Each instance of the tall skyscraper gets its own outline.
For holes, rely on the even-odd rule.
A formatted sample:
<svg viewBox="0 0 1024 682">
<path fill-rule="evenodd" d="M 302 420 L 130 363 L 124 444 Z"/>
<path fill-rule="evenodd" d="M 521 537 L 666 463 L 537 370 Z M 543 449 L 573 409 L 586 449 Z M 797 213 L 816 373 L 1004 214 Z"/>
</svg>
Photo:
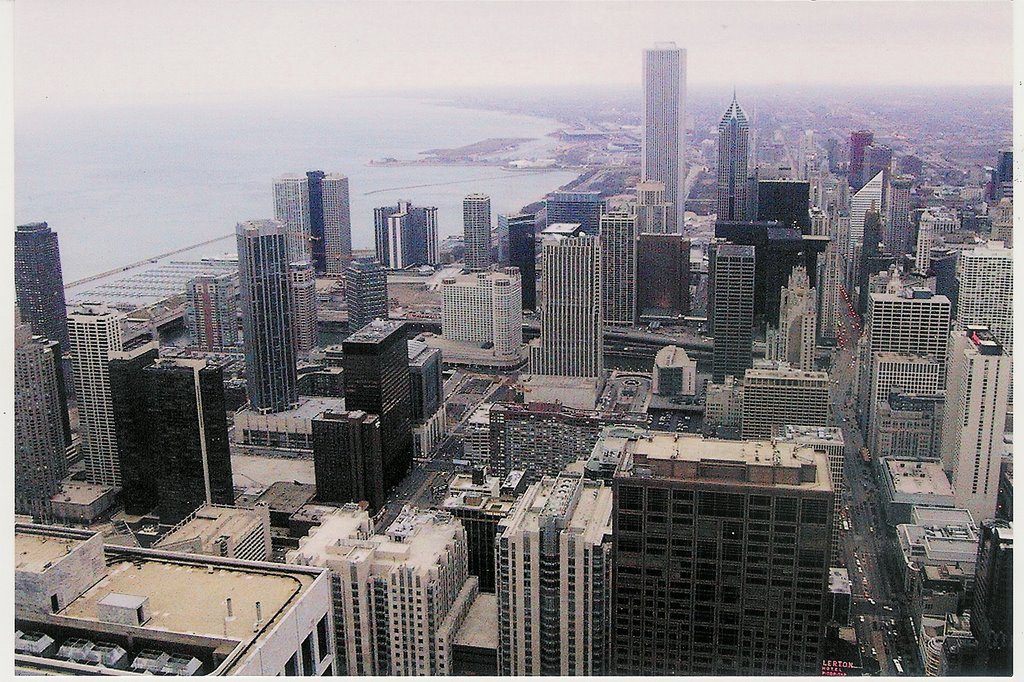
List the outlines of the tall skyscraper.
<svg viewBox="0 0 1024 682">
<path fill-rule="evenodd" d="M 759 180 L 757 184 L 756 221 L 778 221 L 781 227 L 798 229 L 802 234 L 811 234 L 811 228 L 809 207 L 810 199 L 810 185 L 807 181 L 787 180 Z"/>
<path fill-rule="evenodd" d="M 14 264 L 15 294 L 22 322 L 31 325 L 33 333 L 60 344 L 62 353 L 69 351 L 69 342 L 65 296 L 61 265 L 58 235 L 52 231 L 45 221 L 17 226 L 15 234 Z"/>
<path fill-rule="evenodd" d="M 441 283 L 442 305 L 442 332 L 445 337 L 454 341 L 469 342 L 492 348 L 495 354 L 501 356 L 519 355 L 522 351 L 522 307 L 520 274 L 516 268 L 510 267 L 501 272 L 492 272 L 450 276 L 443 278 Z"/>
<path fill-rule="evenodd" d="M 240 275 L 240 294 L 246 363 L 247 393 L 252 407 L 263 412 L 277 412 L 289 409 L 298 402 L 297 387 L 294 318 L 290 296 L 286 226 L 278 220 L 252 220 L 237 224 L 236 230 Z"/>
<path fill-rule="evenodd" d="M 1012 355 L 1013 343 L 1013 271 L 1012 250 L 991 242 L 984 247 L 960 251 L 957 267 L 957 300 L 955 317 L 960 326 L 977 325 L 987 326 L 1008 355 Z"/>
<path fill-rule="evenodd" d="M 290 304 L 292 311 L 294 338 L 294 347 L 297 355 L 307 355 L 319 343 L 319 338 L 315 274 L 312 263 L 307 262 L 290 263 L 288 271 Z"/>
<path fill-rule="evenodd" d="M 370 513 L 376 513 L 384 503 L 383 470 L 381 452 L 381 438 L 379 417 L 361 411 L 341 412 L 327 410 L 312 420 L 312 438 L 317 502 L 332 504 L 364 501 L 368 503 Z"/>
<path fill-rule="evenodd" d="M 153 510 L 164 524 L 175 525 L 204 504 L 233 505 L 234 498 L 222 370 L 203 359 L 157 358 L 157 343 L 151 342 L 133 349 L 111 353 L 110 372 L 111 394 L 122 480 L 122 494 L 127 512 L 141 515 Z"/>
<path fill-rule="evenodd" d="M 786 425 L 798 422 L 810 426 L 828 426 L 830 417 L 829 374 L 823 371 L 807 371 L 789 367 L 753 368 L 746 370 L 744 377 L 741 435 L 744 440 L 767 440 L 780 435 Z"/>
<path fill-rule="evenodd" d="M 978 644 L 978 654 L 972 674 L 1009 677 L 1013 675 L 1013 641 L 1014 637 L 1013 602 L 1013 522 L 986 520 L 980 523 L 981 535 L 976 563 L 974 597 L 971 612 L 971 631 Z"/>
<path fill-rule="evenodd" d="M 499 641 L 499 673 L 505 675 L 608 675 L 611 652 L 611 529 L 612 491 L 600 482 L 585 480 L 581 474 L 566 472 L 533 484 L 499 525 L 496 551 Z"/>
<path fill-rule="evenodd" d="M 849 239 L 846 252 L 848 259 L 854 252 L 855 246 L 863 243 L 864 235 L 864 223 L 866 215 L 869 211 L 880 212 L 882 204 L 882 173 L 880 172 L 865 183 L 853 196 L 850 203 L 850 224 Z"/>
<path fill-rule="evenodd" d="M 626 212 L 615 212 L 602 215 L 600 222 L 601 272 L 603 320 L 605 325 L 632 326 L 636 320 L 637 308 L 637 217 Z M 656 274 L 647 272 L 648 277 Z"/>
<path fill-rule="evenodd" d="M 766 351 L 768 359 L 788 363 L 794 368 L 811 371 L 815 365 L 817 320 L 817 294 L 810 286 L 806 271 L 803 265 L 793 269 L 788 286 L 782 290 L 778 322 L 774 329 L 769 329 Z"/>
<path fill-rule="evenodd" d="M 383 483 L 385 491 L 400 482 L 412 463 L 412 450 L 411 393 L 408 366 L 408 347 L 404 323 L 374 320 L 345 339 L 343 343 L 343 364 L 345 375 L 346 409 L 359 410 L 379 416 L 381 434 Z"/>
<path fill-rule="evenodd" d="M 324 209 L 322 183 L 325 173 L 320 170 L 306 172 L 309 200 L 310 230 L 310 258 L 317 273 L 326 273 Z"/>
<path fill-rule="evenodd" d="M 14 350 L 14 429 L 15 513 L 31 515 L 39 520 L 46 519 L 50 512 L 50 498 L 57 493 L 67 468 L 65 456 L 67 441 L 62 421 L 67 412 L 62 397 L 63 392 L 59 343 L 34 335 L 30 324 L 19 322 L 15 325 Z"/>
<path fill-rule="evenodd" d="M 864 185 L 868 178 L 864 178 L 864 164 L 865 148 L 873 142 L 873 132 L 865 130 L 851 132 L 849 146 L 848 182 L 851 189 L 856 192 Z"/>
<path fill-rule="evenodd" d="M 679 234 L 639 234 L 637 246 L 637 315 L 639 320 L 645 315 L 674 317 L 690 315 L 690 241 Z"/>
<path fill-rule="evenodd" d="M 200 350 L 210 352 L 217 352 L 235 348 L 239 344 L 238 323 L 238 284 L 235 278 L 228 273 L 218 275 L 199 275 L 188 282 L 186 293 L 188 298 L 185 319 L 192 344 Z"/>
<path fill-rule="evenodd" d="M 375 242 L 377 257 L 384 267 L 395 270 L 402 269 L 416 265 L 435 264 L 439 263 L 437 224 L 437 207 L 417 207 L 406 201 L 401 201 L 395 206 L 381 207 L 374 209 L 375 232 Z M 488 230 L 488 244 L 490 239 Z"/>
<path fill-rule="evenodd" d="M 732 102 L 719 123 L 718 146 L 718 176 L 717 219 L 722 220 L 746 221 L 748 174 L 748 155 L 749 127 L 746 115 L 738 103 L 734 92 Z"/>
<path fill-rule="evenodd" d="M 549 226 L 559 223 L 580 224 L 584 233 L 595 237 L 599 232 L 600 218 L 604 211 L 604 203 L 598 191 L 560 191 L 551 192 L 545 200 L 547 218 L 545 223 Z"/>
<path fill-rule="evenodd" d="M 753 246 L 742 246 L 725 243 L 712 243 L 709 261 L 709 321 L 714 342 L 712 372 L 714 382 L 721 383 L 727 375 L 734 375 L 738 380 L 753 364 L 752 352 L 755 251 Z"/>
<path fill-rule="evenodd" d="M 82 451 L 88 477 L 91 482 L 109 486 L 120 486 L 121 481 L 110 391 L 109 370 L 110 353 L 123 350 L 123 325 L 124 314 L 105 306 L 88 304 L 72 310 L 67 319 L 76 398 L 79 412 L 79 429 L 82 439 Z"/>
<path fill-rule="evenodd" d="M 345 291 L 348 314 L 348 331 L 356 331 L 375 319 L 388 319 L 388 296 L 386 272 L 378 261 L 369 258 L 353 259 L 347 266 L 345 272 Z"/>
<path fill-rule="evenodd" d="M 1012 198 L 1013 194 L 1013 149 L 1000 150 L 998 154 L 995 177 L 996 183 L 996 199 L 1008 198 Z"/>
<path fill-rule="evenodd" d="M 323 176 L 320 180 L 320 212 L 322 216 L 322 239 L 321 246 L 317 246 L 315 234 L 313 259 L 317 272 L 332 275 L 339 275 L 343 273 L 348 262 L 352 256 L 351 233 L 351 215 L 348 177 L 342 174 L 332 173 Z M 323 252 L 321 257 L 317 251 Z"/>
<path fill-rule="evenodd" d="M 878 209 L 884 216 L 888 208 L 888 194 L 892 169 L 892 150 L 889 146 L 876 143 L 872 143 L 864 149 L 864 179 L 874 178 L 878 173 L 882 173 L 882 199 Z"/>
<path fill-rule="evenodd" d="M 995 518 L 1001 459 L 1000 447 L 1005 426 L 1012 361 L 988 327 L 971 325 L 950 335 L 950 357 L 946 384 L 947 396 L 943 425 L 943 467 L 952 473 L 953 492 L 958 507 L 968 509 L 976 520 Z"/>
<path fill-rule="evenodd" d="M 669 233 L 670 212 L 674 211 L 674 207 L 665 201 L 665 183 L 658 181 L 644 181 L 636 185 L 637 198 L 635 210 L 637 218 L 637 233 L 658 234 Z"/>
<path fill-rule="evenodd" d="M 540 340 L 531 347 L 531 373 L 538 374 L 586 377 L 600 377 L 603 372 L 603 325 L 601 305 L 601 257 L 599 239 L 584 233 L 579 224 L 556 223 L 547 227 L 542 234 L 542 272 L 544 296 L 540 309 Z"/>
<path fill-rule="evenodd" d="M 912 228 L 910 217 L 911 204 L 910 199 L 913 182 L 912 176 L 901 175 L 891 179 L 889 190 L 888 217 L 884 227 L 883 240 L 891 254 L 902 257 L 913 249 Z"/>
<path fill-rule="evenodd" d="M 536 219 L 536 214 L 522 214 L 508 217 L 509 239 L 509 266 L 518 268 L 521 276 L 522 304 L 524 310 L 535 310 L 537 305 L 536 266 L 536 235 L 535 231 Z"/>
<path fill-rule="evenodd" d="M 471 272 L 488 270 L 491 263 L 491 210 L 490 197 L 485 194 L 469 194 L 463 201 L 463 217 L 465 254 L 464 259 L 466 269 Z"/>
<path fill-rule="evenodd" d="M 828 457 L 811 446 L 763 441 L 727 441 L 686 434 L 656 432 L 624 440 L 613 482 L 613 673 L 621 675 L 818 675 L 820 671 L 830 557 L 833 493 Z"/>
<path fill-rule="evenodd" d="M 687 172 L 685 142 L 686 124 L 686 51 L 677 47 L 674 43 L 658 43 L 652 48 L 644 50 L 643 65 L 644 93 L 642 111 L 643 130 L 641 144 L 641 179 L 664 182 L 665 186 L 665 200 L 673 205 L 675 210 L 670 216 L 668 232 L 679 232 L 684 224 L 685 186 Z"/>
<path fill-rule="evenodd" d="M 273 183 L 275 216 L 285 227 L 287 262 L 307 261 L 311 259 L 310 237 L 311 239 L 309 184 L 307 176 L 299 174 L 287 174 L 274 179 Z"/>
</svg>

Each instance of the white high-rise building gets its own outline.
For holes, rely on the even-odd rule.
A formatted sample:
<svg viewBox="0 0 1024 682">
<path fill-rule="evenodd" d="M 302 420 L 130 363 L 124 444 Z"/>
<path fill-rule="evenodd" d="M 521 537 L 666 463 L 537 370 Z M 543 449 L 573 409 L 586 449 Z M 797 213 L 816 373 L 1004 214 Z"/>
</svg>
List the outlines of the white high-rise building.
<svg viewBox="0 0 1024 682">
<path fill-rule="evenodd" d="M 289 285 L 289 296 L 291 305 L 295 351 L 297 355 L 307 355 L 319 342 L 317 303 L 315 284 L 315 272 L 312 264 L 308 262 L 296 262 L 290 264 L 288 269 Z"/>
<path fill-rule="evenodd" d="M 646 181 L 636 184 L 637 200 L 635 208 L 637 220 L 637 234 L 661 234 L 671 232 L 668 228 L 670 219 L 669 215 L 675 208 L 665 200 L 665 183 L 658 181 Z"/>
<path fill-rule="evenodd" d="M 879 211 L 882 205 L 883 183 L 883 173 L 880 171 L 859 190 L 852 197 L 850 203 L 850 228 L 848 237 L 847 258 L 852 254 L 856 245 L 862 244 L 863 240 L 866 214 L 870 211 Z"/>
<path fill-rule="evenodd" d="M 990 242 L 987 246 L 960 252 L 957 265 L 958 295 L 955 317 L 960 326 L 977 325 L 987 326 L 1008 354 L 1012 354 L 1013 343 L 1013 271 L 1012 250 L 1004 247 L 1001 242 Z"/>
<path fill-rule="evenodd" d="M 675 210 L 670 214 L 669 232 L 679 232 L 684 224 L 685 183 L 687 173 L 685 147 L 686 117 L 686 51 L 677 47 L 674 43 L 657 43 L 653 48 L 644 50 L 643 69 L 644 96 L 642 109 L 643 131 L 642 135 L 641 178 L 665 183 L 665 200 L 673 205 Z"/>
<path fill-rule="evenodd" d="M 345 268 L 352 255 L 351 234 L 351 216 L 348 177 L 341 174 L 327 174 L 321 181 L 321 189 L 323 212 L 326 274 L 331 275 L 343 275 Z"/>
<path fill-rule="evenodd" d="M 939 245 L 942 234 L 947 234 L 959 230 L 961 224 L 959 215 L 952 211 L 945 211 L 934 208 L 922 212 L 919 218 L 918 235 L 915 254 L 915 271 L 925 273 L 930 269 L 932 248 Z"/>
<path fill-rule="evenodd" d="M 601 276 L 603 293 L 602 298 L 603 316 L 605 325 L 632 326 L 637 316 L 637 217 L 624 212 L 614 212 L 601 215 L 600 221 L 600 239 L 602 272 Z"/>
<path fill-rule="evenodd" d="M 826 248 L 823 260 L 824 264 L 822 276 L 819 280 L 821 285 L 819 324 L 820 335 L 825 339 L 835 339 L 839 320 L 840 287 L 843 276 L 843 258 L 840 245 L 831 239 Z"/>
<path fill-rule="evenodd" d="M 748 368 L 744 375 L 741 426 L 741 437 L 745 440 L 768 440 L 779 434 L 784 425 L 799 422 L 806 425 L 827 426 L 830 420 L 829 375 L 823 371 L 805 371 L 782 364 L 773 368 Z"/>
<path fill-rule="evenodd" d="M 311 250 L 310 245 L 311 231 L 308 177 L 301 174 L 287 174 L 274 179 L 273 183 L 274 195 L 275 218 L 285 224 L 286 234 L 286 245 L 288 262 L 311 261 Z"/>
<path fill-rule="evenodd" d="M 787 286 L 781 290 L 778 324 L 776 328 L 768 330 L 768 341 L 766 347 L 768 359 L 788 363 L 795 368 L 805 370 L 813 370 L 815 361 L 817 317 L 817 297 L 815 289 L 811 287 L 805 266 L 800 265 L 793 269 Z"/>
<path fill-rule="evenodd" d="M 887 399 L 891 390 L 898 389 L 903 393 L 919 395 L 933 395 L 940 392 L 945 378 L 945 367 L 943 362 L 933 356 L 893 352 L 877 352 L 872 355 L 870 369 L 871 383 L 868 394 L 867 421 L 869 434 L 878 433 L 878 403 Z"/>
<path fill-rule="evenodd" d="M 949 338 L 951 347 L 948 378 L 942 454 L 943 468 L 952 472 L 954 498 L 958 507 L 969 510 L 975 519 L 983 520 L 995 517 L 1000 472 L 1002 435 L 1004 431 L 1011 371 L 1011 360 L 993 334 L 984 326 L 969 326 L 963 331 L 954 331 Z"/>
<path fill-rule="evenodd" d="M 612 490 L 600 482 L 583 479 L 582 474 L 564 472 L 553 478 L 545 478 L 529 487 L 507 517 L 499 524 L 496 550 L 499 639 L 498 657 L 500 675 L 608 675 L 611 650 L 611 574 Z"/>
<path fill-rule="evenodd" d="M 82 439 L 82 451 L 89 481 L 100 485 L 121 486 L 121 479 L 109 378 L 110 352 L 124 350 L 123 328 L 124 314 L 103 305 L 86 304 L 73 310 L 68 316 L 68 327 L 72 358 L 72 369 L 79 416 L 79 429 Z"/>
<path fill-rule="evenodd" d="M 540 339 L 531 346 L 531 374 L 585 377 L 601 377 L 603 373 L 603 340 L 604 330 L 601 305 L 601 252 L 599 238 L 585 234 L 579 224 L 554 223 L 542 232 L 542 274 L 543 298 L 540 304 Z"/>
<path fill-rule="evenodd" d="M 521 280 L 518 268 L 509 267 L 500 272 L 492 272 L 450 276 L 442 279 L 441 287 L 442 299 L 442 333 L 448 340 L 479 344 L 492 344 L 495 354 L 501 356 L 518 355 L 522 350 L 522 302 Z"/>
<path fill-rule="evenodd" d="M 490 197 L 485 194 L 470 194 L 464 198 L 463 204 L 464 242 L 465 253 L 464 260 L 466 269 L 471 272 L 488 270 L 491 263 L 491 208 Z"/>
</svg>

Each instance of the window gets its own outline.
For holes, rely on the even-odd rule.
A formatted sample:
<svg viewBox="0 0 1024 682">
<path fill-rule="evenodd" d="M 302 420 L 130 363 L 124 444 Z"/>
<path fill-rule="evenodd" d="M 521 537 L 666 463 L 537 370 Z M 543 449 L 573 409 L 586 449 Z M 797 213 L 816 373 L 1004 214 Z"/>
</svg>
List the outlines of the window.
<svg viewBox="0 0 1024 682">
<path fill-rule="evenodd" d="M 302 662 L 302 666 L 304 674 L 312 674 L 315 669 L 313 651 L 313 635 L 311 632 L 305 639 L 301 646 Z"/>
<path fill-rule="evenodd" d="M 328 638 L 327 616 L 324 616 L 319 622 L 317 626 L 318 650 L 319 658 L 322 660 L 330 654 L 330 646 Z"/>
</svg>

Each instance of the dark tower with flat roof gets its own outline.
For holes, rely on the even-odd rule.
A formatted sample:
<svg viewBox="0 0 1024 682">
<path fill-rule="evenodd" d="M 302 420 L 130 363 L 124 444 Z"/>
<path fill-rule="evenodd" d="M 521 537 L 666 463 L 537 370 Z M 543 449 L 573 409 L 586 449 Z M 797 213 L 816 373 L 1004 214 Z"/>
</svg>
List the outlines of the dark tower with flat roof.
<svg viewBox="0 0 1024 682">
<path fill-rule="evenodd" d="M 336 504 L 365 501 L 369 506 L 369 511 L 372 515 L 384 505 L 384 495 L 380 424 L 378 416 L 361 411 L 339 412 L 328 410 L 312 419 L 312 438 L 317 502 Z"/>
<path fill-rule="evenodd" d="M 30 324 L 34 334 L 59 343 L 62 353 L 70 350 L 67 322 L 67 314 L 58 237 L 57 233 L 51 230 L 46 222 L 37 222 L 17 226 L 15 236 L 15 291 L 22 322 Z"/>
<path fill-rule="evenodd" d="M 536 310 L 537 301 L 536 288 L 536 234 L 535 230 L 536 214 L 521 214 L 508 217 L 509 247 L 509 265 L 519 268 L 521 278 L 522 304 L 523 310 Z"/>
</svg>

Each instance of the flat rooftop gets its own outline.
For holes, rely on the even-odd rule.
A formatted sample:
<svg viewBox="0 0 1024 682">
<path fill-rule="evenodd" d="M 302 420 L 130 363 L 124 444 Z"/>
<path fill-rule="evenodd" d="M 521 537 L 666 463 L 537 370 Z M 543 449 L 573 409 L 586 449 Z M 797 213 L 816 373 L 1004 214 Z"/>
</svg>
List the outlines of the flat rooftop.
<svg viewBox="0 0 1024 682">
<path fill-rule="evenodd" d="M 378 320 L 372 321 L 365 326 L 350 335 L 345 339 L 345 343 L 378 343 L 404 327 L 404 322 L 399 320 Z"/>
<path fill-rule="evenodd" d="M 935 496 L 952 497 L 953 493 L 951 486 L 940 464 L 936 462 L 883 458 L 887 474 L 891 480 L 896 493 L 908 495 Z"/>
<path fill-rule="evenodd" d="M 525 402 L 560 403 L 566 406 L 578 409 L 593 410 L 596 405 L 598 396 L 599 382 L 597 378 L 588 378 L 531 374 L 525 374 L 520 376 L 518 383 L 523 390 Z"/>
<path fill-rule="evenodd" d="M 70 534 L 65 536 L 57 537 L 32 533 L 15 532 L 15 570 L 35 573 L 42 573 L 54 563 L 68 554 L 85 540 L 82 538 L 74 537 Z"/>
<path fill-rule="evenodd" d="M 498 607 L 496 594 L 478 593 L 471 606 L 462 625 L 459 629 L 454 639 L 454 643 L 458 645 L 477 648 L 497 649 L 498 645 Z"/>
<path fill-rule="evenodd" d="M 219 506 L 204 506 L 198 510 L 190 520 L 176 527 L 152 546 L 158 548 L 183 542 L 196 538 L 211 540 L 220 536 L 234 536 L 249 531 L 254 523 L 260 523 L 260 515 L 253 509 Z"/>
<path fill-rule="evenodd" d="M 64 481 L 59 492 L 52 496 L 51 501 L 56 502 L 79 505 L 88 505 L 113 492 L 116 488 L 82 481 Z"/>
<path fill-rule="evenodd" d="M 695 365 L 695 361 L 691 360 L 687 354 L 684 348 L 672 345 L 665 347 L 658 351 L 655 358 L 655 362 L 658 367 L 673 368 Z"/>
<path fill-rule="evenodd" d="M 326 410 L 345 412 L 345 399 L 341 397 L 309 397 L 303 396 L 296 407 L 291 409 L 266 415 L 247 407 L 240 411 L 239 415 L 257 417 L 266 416 L 275 420 L 311 420 Z"/>
</svg>

